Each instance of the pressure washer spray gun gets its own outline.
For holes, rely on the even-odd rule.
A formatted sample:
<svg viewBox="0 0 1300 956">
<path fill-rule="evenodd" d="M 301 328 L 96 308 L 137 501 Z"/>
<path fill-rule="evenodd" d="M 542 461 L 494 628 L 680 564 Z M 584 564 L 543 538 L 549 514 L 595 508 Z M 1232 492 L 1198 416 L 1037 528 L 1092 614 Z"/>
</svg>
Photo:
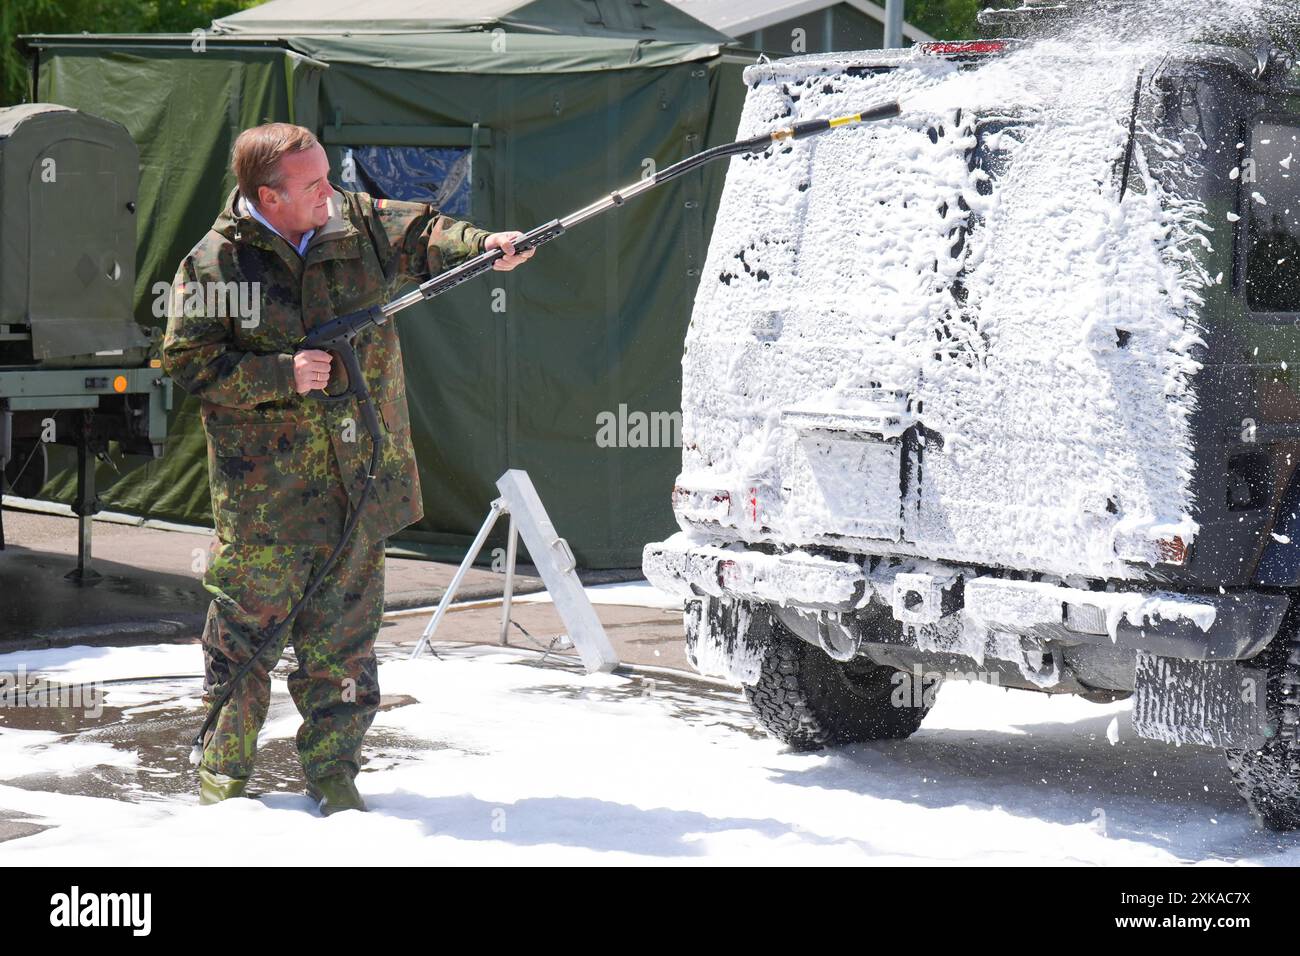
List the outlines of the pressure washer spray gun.
<svg viewBox="0 0 1300 956">
<path fill-rule="evenodd" d="M 495 248 L 467 260 L 419 285 L 416 289 L 389 302 L 344 315 L 312 328 L 298 344 L 299 350 L 320 349 L 338 357 L 347 376 L 347 388 L 335 394 L 313 389 L 306 397 L 324 402 L 341 402 L 356 398 L 361 419 L 372 439 L 372 451 L 366 482 L 333 553 L 310 581 L 303 595 L 236 673 L 219 700 L 214 703 L 202 728 L 194 738 L 190 761 L 197 766 L 201 758 L 203 739 L 233 690 L 267 646 L 271 646 L 307 600 L 315 593 L 353 534 L 359 516 L 371 492 L 385 437 L 354 347 L 354 339 L 368 327 L 384 325 L 396 312 L 440 295 L 489 270 L 506 253 Z M 757 152 L 775 144 L 806 138 L 827 131 L 893 118 L 901 114 L 901 105 L 895 100 L 853 115 L 802 122 L 741 141 L 716 146 L 691 156 L 566 216 L 537 226 L 512 244 L 516 252 L 535 248 L 560 236 L 573 227 L 715 159 Z"/>
</svg>

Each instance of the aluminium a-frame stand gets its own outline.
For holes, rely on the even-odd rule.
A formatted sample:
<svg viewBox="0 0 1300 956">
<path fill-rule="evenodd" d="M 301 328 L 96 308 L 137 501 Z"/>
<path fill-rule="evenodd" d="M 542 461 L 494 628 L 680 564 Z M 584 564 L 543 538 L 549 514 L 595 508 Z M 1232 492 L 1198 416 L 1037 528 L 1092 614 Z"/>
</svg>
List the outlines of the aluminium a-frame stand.
<svg viewBox="0 0 1300 956">
<path fill-rule="evenodd" d="M 502 496 L 491 502 L 489 513 L 423 633 L 412 655 L 413 660 L 424 651 L 449 607 L 465 575 L 477 557 L 498 518 L 504 514 L 509 516 L 500 644 L 507 644 L 518 539 L 521 535 L 574 645 L 588 672 L 611 671 L 619 665 L 619 661 L 575 571 L 576 561 L 565 539 L 557 534 L 526 471 L 511 468 L 496 483 Z"/>
</svg>

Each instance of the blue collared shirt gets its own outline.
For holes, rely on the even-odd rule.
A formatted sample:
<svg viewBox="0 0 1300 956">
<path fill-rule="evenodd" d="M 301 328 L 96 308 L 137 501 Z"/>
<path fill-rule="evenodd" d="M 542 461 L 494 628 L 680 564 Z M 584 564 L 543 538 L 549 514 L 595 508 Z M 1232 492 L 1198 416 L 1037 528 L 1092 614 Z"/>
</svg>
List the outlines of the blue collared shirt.
<svg viewBox="0 0 1300 956">
<path fill-rule="evenodd" d="M 262 215 L 254 203 L 241 194 L 241 200 L 252 217 L 285 240 L 292 248 L 293 244 Z M 299 244 L 294 248 L 300 257 L 304 255 L 306 247 L 316 230 L 314 228 L 304 233 Z"/>
</svg>

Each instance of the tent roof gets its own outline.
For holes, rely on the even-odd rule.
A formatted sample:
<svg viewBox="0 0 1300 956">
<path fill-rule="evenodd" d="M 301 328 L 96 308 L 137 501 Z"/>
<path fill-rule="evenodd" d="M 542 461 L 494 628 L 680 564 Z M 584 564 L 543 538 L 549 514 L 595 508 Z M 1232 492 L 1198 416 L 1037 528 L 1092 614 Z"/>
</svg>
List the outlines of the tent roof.
<svg viewBox="0 0 1300 956">
<path fill-rule="evenodd" d="M 276 34 L 284 36 L 383 34 L 419 32 L 474 32 L 500 29 L 513 33 L 530 33 L 610 39 L 621 38 L 682 43 L 728 44 L 732 38 L 706 25 L 665 0 L 476 0 L 471 5 L 459 0 L 329 0 L 274 0 L 213 21 L 213 31 L 230 34 Z"/>
<path fill-rule="evenodd" d="M 503 74 L 556 74 L 659 67 L 711 59 L 724 52 L 718 43 L 648 41 L 629 38 L 510 34 L 503 44 L 494 33 L 407 33 L 391 34 L 325 34 L 298 36 L 243 34 L 208 35 L 207 50 L 276 50 L 313 59 L 321 66 L 344 63 L 375 67 L 443 73 Z M 119 53 L 193 55 L 191 34 L 26 34 L 18 36 L 17 43 L 23 51 L 92 48 Z"/>
<path fill-rule="evenodd" d="M 556 36 L 512 33 L 504 44 L 494 43 L 494 33 L 415 33 L 390 35 L 318 35 L 291 37 L 286 41 L 295 51 L 326 63 L 350 63 L 367 66 L 446 73 L 504 74 L 535 73 L 553 74 L 656 67 L 717 57 L 721 47 L 716 43 L 660 42 L 613 37 Z"/>
</svg>

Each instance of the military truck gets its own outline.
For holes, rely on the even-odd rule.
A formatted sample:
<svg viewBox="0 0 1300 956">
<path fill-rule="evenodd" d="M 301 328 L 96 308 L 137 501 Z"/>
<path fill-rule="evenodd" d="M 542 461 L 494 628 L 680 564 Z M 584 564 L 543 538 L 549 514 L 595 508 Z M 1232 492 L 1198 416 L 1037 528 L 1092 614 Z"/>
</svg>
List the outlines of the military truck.
<svg viewBox="0 0 1300 956">
<path fill-rule="evenodd" d="M 150 360 L 150 331 L 133 320 L 137 224 L 138 150 L 122 125 L 54 104 L 25 104 L 0 111 L 0 490 L 32 497 L 46 481 L 48 444 L 76 446 L 78 459 L 78 483 L 73 509 L 79 520 L 78 579 L 90 576 L 91 519 L 97 508 L 94 475 L 96 459 L 106 459 L 112 441 L 122 453 L 161 455 L 172 391 L 156 359 Z"/>
<path fill-rule="evenodd" d="M 985 16 L 985 40 L 782 60 L 748 67 L 741 137 L 787 121 L 841 115 L 897 97 L 899 118 L 732 160 L 682 359 L 683 465 L 671 497 L 679 533 L 644 548 L 646 577 L 685 600 L 687 653 L 698 670 L 739 681 L 761 726 L 796 750 L 908 736 L 917 730 L 945 680 L 960 678 L 1108 703 L 1131 697 L 1133 729 L 1147 739 L 1224 749 L 1236 785 L 1261 823 L 1276 830 L 1300 827 L 1300 138 L 1300 75 L 1285 38 L 1132 44 L 1083 42 L 1058 30 L 1065 4 L 1054 5 L 1047 39 L 1032 7 Z"/>
</svg>

